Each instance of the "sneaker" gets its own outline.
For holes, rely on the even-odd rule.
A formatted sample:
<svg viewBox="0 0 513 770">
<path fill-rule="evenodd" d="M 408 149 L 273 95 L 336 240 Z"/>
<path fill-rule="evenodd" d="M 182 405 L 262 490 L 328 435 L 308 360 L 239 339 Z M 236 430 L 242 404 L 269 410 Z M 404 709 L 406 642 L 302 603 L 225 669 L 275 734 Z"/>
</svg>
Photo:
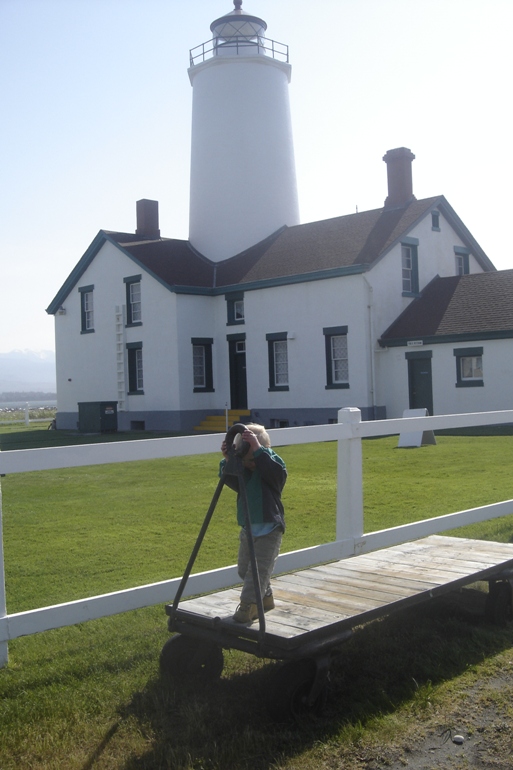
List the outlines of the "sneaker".
<svg viewBox="0 0 513 770">
<path fill-rule="evenodd" d="M 233 621 L 240 623 L 248 623 L 258 618 L 258 611 L 256 603 L 245 603 L 241 602 L 238 607 L 233 617 Z"/>
<path fill-rule="evenodd" d="M 275 608 L 274 598 L 272 593 L 269 594 L 264 596 L 263 599 L 263 606 L 264 612 L 266 612 Z"/>
</svg>

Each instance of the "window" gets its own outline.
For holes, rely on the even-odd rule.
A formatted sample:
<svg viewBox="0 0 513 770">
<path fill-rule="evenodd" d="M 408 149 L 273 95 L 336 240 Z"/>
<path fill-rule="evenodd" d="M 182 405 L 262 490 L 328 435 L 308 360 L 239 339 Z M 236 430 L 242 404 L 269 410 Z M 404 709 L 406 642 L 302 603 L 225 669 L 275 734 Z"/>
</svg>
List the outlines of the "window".
<svg viewBox="0 0 513 770">
<path fill-rule="evenodd" d="M 204 345 L 193 345 L 193 376 L 194 388 L 204 388 L 206 380 L 205 350 Z"/>
<path fill-rule="evenodd" d="M 434 211 L 431 213 L 432 221 L 432 230 L 436 231 L 440 231 L 440 214 L 438 211 Z"/>
<path fill-rule="evenodd" d="M 461 380 L 483 380 L 482 365 L 482 356 L 474 356 L 470 357 L 460 357 L 461 373 Z"/>
<path fill-rule="evenodd" d="M 330 338 L 331 344 L 332 380 L 334 384 L 345 383 L 348 381 L 348 365 L 347 342 L 347 335 L 335 335 Z"/>
<path fill-rule="evenodd" d="M 226 295 L 227 307 L 227 325 L 244 324 L 245 320 L 244 299 L 243 293 L 235 293 Z"/>
<path fill-rule="evenodd" d="M 402 269 L 403 291 L 412 292 L 412 266 L 413 262 L 412 257 L 412 247 L 402 245 Z"/>
<path fill-rule="evenodd" d="M 192 338 L 193 380 L 193 392 L 213 392 L 212 346 L 213 342 L 213 338 Z"/>
<path fill-rule="evenodd" d="M 234 320 L 237 322 L 243 322 L 245 318 L 244 313 L 244 299 L 235 301 L 233 306 L 234 310 Z"/>
<path fill-rule="evenodd" d="M 136 276 L 132 276 L 124 279 L 126 286 L 127 326 L 142 325 L 141 288 L 141 275 Z"/>
<path fill-rule="evenodd" d="M 289 390 L 288 359 L 287 332 L 267 334 L 266 339 L 268 343 L 269 373 L 269 391 Z"/>
<path fill-rule="evenodd" d="M 456 387 L 480 387 L 484 385 L 483 374 L 483 347 L 477 348 L 463 348 L 454 350 L 454 355 L 456 358 L 456 368 L 457 378 Z"/>
<path fill-rule="evenodd" d="M 348 363 L 347 326 L 342 326 L 338 327 L 327 327 L 322 330 L 325 337 L 326 371 L 326 389 L 334 389 L 349 388 L 349 368 Z"/>
<path fill-rule="evenodd" d="M 127 343 L 128 365 L 129 395 L 142 394 L 144 393 L 143 386 L 144 386 L 143 377 L 143 365 L 142 342 L 136 342 L 134 343 Z"/>
<path fill-rule="evenodd" d="M 141 321 L 141 283 L 132 283 L 127 286 L 129 289 L 129 302 L 131 322 L 136 322 Z"/>
<path fill-rule="evenodd" d="M 274 379 L 275 385 L 288 385 L 288 365 L 287 344 L 287 340 L 273 341 L 274 351 Z"/>
<path fill-rule="evenodd" d="M 93 292 L 94 285 L 84 287 L 80 287 L 78 290 L 81 296 L 81 333 L 89 333 L 94 332 Z"/>
<path fill-rule="evenodd" d="M 418 247 L 415 243 L 406 242 L 401 244 L 402 254 L 402 286 L 403 294 L 408 296 L 417 295 L 419 290 L 418 269 Z M 412 241 L 415 239 L 408 239 Z"/>
<path fill-rule="evenodd" d="M 469 259 L 470 251 L 461 247 L 454 247 L 455 254 L 456 268 L 456 275 L 465 275 L 469 274 Z"/>
</svg>

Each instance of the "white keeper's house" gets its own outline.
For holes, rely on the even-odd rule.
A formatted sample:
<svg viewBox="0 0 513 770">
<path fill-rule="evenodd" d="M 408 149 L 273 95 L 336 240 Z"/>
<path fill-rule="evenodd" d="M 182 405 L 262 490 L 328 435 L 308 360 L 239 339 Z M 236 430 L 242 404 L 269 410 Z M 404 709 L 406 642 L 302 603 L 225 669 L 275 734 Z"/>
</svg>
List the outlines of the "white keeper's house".
<svg viewBox="0 0 513 770">
<path fill-rule="evenodd" d="M 211 23 L 212 38 L 191 51 L 189 75 L 193 90 L 189 240 L 161 237 L 157 201 L 138 200 L 136 228 L 132 234 L 100 230 L 46 310 L 55 316 L 57 373 L 58 429 L 91 428 L 99 418 L 100 429 L 139 429 L 189 432 L 229 407 L 233 418 L 253 419 L 269 427 L 334 422 L 341 407 L 360 407 L 364 419 L 401 416 L 405 408 L 425 407 L 433 414 L 512 408 L 513 342 L 513 271 L 498 272 L 443 195 L 419 200 L 413 195 L 411 150 L 403 147 L 386 152 L 388 192 L 383 208 L 300 225 L 288 93 L 291 70 L 286 46 L 266 37 L 266 22 L 241 10 L 241 0 L 234 0 L 234 10 Z"/>
</svg>

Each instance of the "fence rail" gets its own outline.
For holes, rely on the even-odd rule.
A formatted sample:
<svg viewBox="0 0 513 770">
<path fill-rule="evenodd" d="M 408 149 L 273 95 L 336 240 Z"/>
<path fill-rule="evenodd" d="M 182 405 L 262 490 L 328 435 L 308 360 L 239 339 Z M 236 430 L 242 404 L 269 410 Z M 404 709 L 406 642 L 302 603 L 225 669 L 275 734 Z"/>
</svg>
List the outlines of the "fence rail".
<svg viewBox="0 0 513 770">
<path fill-rule="evenodd" d="M 24 423 L 27 427 L 30 423 L 45 422 L 51 423 L 53 419 L 50 415 L 43 417 L 31 417 L 30 412 L 40 411 L 40 407 L 31 407 L 29 401 L 23 406 L 10 408 L 11 413 L 15 412 L 18 413 L 23 413 L 23 418 L 3 420 L 1 418 L 4 409 L 0 404 L 0 425 L 10 425 Z M 49 409 L 52 407 L 46 407 Z"/>
<path fill-rule="evenodd" d="M 189 56 L 190 60 L 190 66 L 193 67 L 217 56 L 230 55 L 252 55 L 256 56 L 264 55 L 273 59 L 287 63 L 289 62 L 289 52 L 288 45 L 260 36 L 248 36 L 238 35 L 233 38 L 225 39 L 214 38 L 201 44 L 190 50 Z"/>
<path fill-rule="evenodd" d="M 428 417 L 411 417 L 387 420 L 362 422 L 360 410 L 352 408 L 339 410 L 337 424 L 269 430 L 273 447 L 331 441 L 338 441 L 336 525 L 336 539 L 332 542 L 282 554 L 278 557 L 277 572 L 294 570 L 375 550 L 469 524 L 513 514 L 513 499 L 365 534 L 363 524 L 362 462 L 361 438 L 455 428 L 513 423 L 513 410 Z M 180 582 L 178 578 L 56 605 L 8 615 L 5 592 L 0 487 L 0 668 L 8 662 L 8 641 L 18 637 L 172 601 Z M 0 475 L 73 467 L 88 466 L 213 453 L 219 450 L 219 435 L 203 435 L 74 446 L 0 452 Z M 229 587 L 239 582 L 236 565 L 191 575 L 183 597 Z"/>
<path fill-rule="evenodd" d="M 28 418 L 8 420 L 0 420 L 0 426 L 6 426 L 18 424 L 23 424 L 28 425 L 32 423 L 37 423 L 44 422 L 50 424 L 53 418 L 49 417 L 41 418 L 32 418 Z"/>
</svg>

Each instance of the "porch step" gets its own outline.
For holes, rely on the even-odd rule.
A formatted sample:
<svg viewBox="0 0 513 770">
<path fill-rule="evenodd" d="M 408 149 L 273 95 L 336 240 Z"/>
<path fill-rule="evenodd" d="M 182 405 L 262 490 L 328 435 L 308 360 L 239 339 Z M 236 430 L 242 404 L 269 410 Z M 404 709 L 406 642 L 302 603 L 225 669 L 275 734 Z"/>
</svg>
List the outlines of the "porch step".
<svg viewBox="0 0 513 770">
<path fill-rule="evenodd" d="M 217 432 L 222 433 L 226 432 L 226 415 L 224 414 L 211 415 L 207 416 L 200 424 L 194 427 L 194 430 L 200 432 Z M 228 410 L 228 428 L 239 422 L 245 422 L 250 415 L 250 410 Z"/>
</svg>

